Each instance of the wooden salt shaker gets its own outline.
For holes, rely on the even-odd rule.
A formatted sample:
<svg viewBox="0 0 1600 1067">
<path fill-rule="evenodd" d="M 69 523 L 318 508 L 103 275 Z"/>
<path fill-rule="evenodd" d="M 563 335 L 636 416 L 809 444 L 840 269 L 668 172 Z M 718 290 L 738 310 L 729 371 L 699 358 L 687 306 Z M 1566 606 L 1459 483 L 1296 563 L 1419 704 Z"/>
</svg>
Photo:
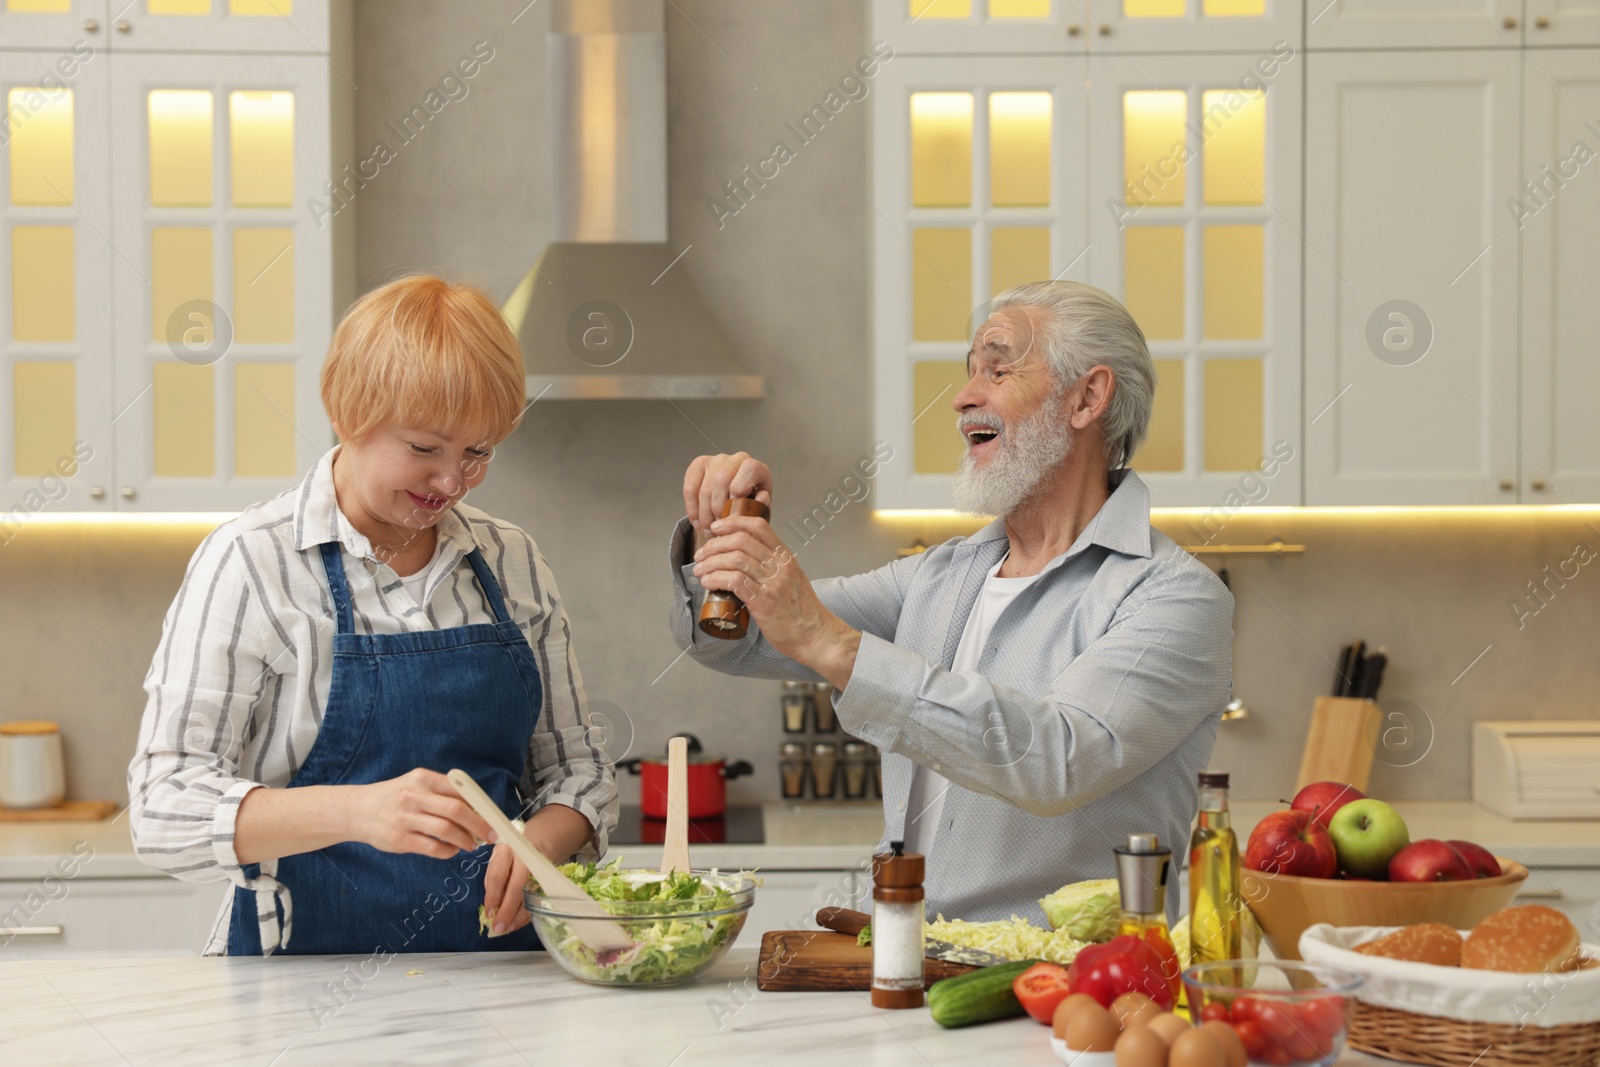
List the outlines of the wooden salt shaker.
<svg viewBox="0 0 1600 1067">
<path fill-rule="evenodd" d="M 903 841 L 891 842 L 892 853 L 874 855 L 872 868 L 874 885 L 872 925 L 873 975 L 871 993 L 871 1006 L 886 1009 L 919 1008 L 925 1003 L 924 891 L 925 856 L 903 852 Z"/>
</svg>

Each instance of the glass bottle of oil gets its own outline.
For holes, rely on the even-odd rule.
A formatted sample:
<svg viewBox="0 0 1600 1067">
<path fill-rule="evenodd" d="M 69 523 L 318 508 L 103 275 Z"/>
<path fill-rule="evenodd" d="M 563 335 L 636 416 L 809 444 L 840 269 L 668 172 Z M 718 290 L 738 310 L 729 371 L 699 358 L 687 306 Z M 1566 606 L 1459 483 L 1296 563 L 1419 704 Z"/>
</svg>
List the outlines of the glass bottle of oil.
<svg viewBox="0 0 1600 1067">
<path fill-rule="evenodd" d="M 1228 808 L 1229 775 L 1225 772 L 1205 771 L 1199 773 L 1199 804 L 1198 821 L 1190 842 L 1189 867 L 1189 902 L 1191 934 L 1191 962 L 1195 964 L 1242 958 L 1243 951 L 1240 882 L 1240 855 Z"/>
<path fill-rule="evenodd" d="M 1171 849 L 1160 845 L 1157 835 L 1146 833 L 1128 834 L 1125 847 L 1114 847 L 1119 882 L 1121 913 L 1118 935 L 1133 935 L 1147 942 L 1161 959 L 1162 970 L 1176 1000 L 1182 992 L 1180 966 L 1172 943 L 1166 915 L 1166 892 L 1171 866 Z"/>
</svg>

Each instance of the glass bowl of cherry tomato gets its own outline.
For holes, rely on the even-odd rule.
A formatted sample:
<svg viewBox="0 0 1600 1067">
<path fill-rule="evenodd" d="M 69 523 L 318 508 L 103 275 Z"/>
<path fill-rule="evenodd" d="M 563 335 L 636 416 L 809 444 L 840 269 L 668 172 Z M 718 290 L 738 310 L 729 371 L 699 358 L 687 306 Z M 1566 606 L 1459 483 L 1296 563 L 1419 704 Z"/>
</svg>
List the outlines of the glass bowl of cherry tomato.
<svg viewBox="0 0 1600 1067">
<path fill-rule="evenodd" d="M 1236 1031 L 1252 1065 L 1283 1067 L 1293 1064 L 1331 1065 L 1343 1051 L 1355 992 L 1364 979 L 1353 973 L 1296 962 L 1262 962 L 1254 960 L 1230 960 L 1191 966 L 1182 975 L 1192 1021 L 1197 1026 L 1213 1020 L 1229 1025 Z"/>
</svg>

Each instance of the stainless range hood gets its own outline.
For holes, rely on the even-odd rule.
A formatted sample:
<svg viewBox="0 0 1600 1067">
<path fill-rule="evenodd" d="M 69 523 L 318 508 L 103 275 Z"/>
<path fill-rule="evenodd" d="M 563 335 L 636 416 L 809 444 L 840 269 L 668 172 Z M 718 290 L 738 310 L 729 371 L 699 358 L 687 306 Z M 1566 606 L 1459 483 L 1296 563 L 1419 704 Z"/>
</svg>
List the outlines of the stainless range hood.
<svg viewBox="0 0 1600 1067">
<path fill-rule="evenodd" d="M 675 249 L 667 240 L 664 0 L 556 0 L 550 8 L 551 151 L 556 237 L 508 299 L 503 310 L 524 351 L 528 399 L 750 399 L 764 397 L 764 380 L 744 371 L 681 261 L 693 248 Z"/>
</svg>

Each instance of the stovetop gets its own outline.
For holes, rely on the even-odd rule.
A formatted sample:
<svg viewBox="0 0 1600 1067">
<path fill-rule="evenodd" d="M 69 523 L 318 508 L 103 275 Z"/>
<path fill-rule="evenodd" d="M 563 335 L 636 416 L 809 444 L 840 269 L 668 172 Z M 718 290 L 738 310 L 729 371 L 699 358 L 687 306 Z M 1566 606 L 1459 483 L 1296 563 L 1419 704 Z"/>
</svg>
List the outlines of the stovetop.
<svg viewBox="0 0 1600 1067">
<path fill-rule="evenodd" d="M 721 818 L 689 820 L 688 837 L 690 844 L 760 844 L 764 842 L 762 811 L 760 805 L 731 805 Z M 664 839 L 666 820 L 644 818 L 638 805 L 621 805 L 617 826 L 608 839 L 612 845 L 645 844 L 661 844 Z"/>
</svg>

